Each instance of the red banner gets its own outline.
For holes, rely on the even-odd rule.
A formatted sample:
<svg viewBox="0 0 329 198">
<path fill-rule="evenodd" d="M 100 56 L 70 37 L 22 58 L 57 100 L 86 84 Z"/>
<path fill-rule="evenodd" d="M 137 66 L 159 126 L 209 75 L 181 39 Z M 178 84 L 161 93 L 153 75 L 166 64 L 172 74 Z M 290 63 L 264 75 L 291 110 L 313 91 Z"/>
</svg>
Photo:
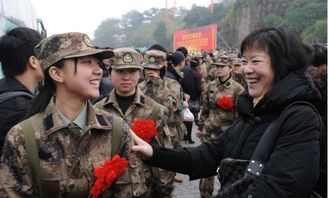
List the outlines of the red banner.
<svg viewBox="0 0 329 198">
<path fill-rule="evenodd" d="M 208 51 L 212 50 L 216 48 L 217 39 L 217 26 L 216 24 L 212 24 L 210 25 L 197 28 L 178 31 L 174 33 L 173 43 L 174 49 L 174 50 L 179 47 L 183 46 L 187 48 L 190 51 L 202 51 L 200 50 Z"/>
</svg>

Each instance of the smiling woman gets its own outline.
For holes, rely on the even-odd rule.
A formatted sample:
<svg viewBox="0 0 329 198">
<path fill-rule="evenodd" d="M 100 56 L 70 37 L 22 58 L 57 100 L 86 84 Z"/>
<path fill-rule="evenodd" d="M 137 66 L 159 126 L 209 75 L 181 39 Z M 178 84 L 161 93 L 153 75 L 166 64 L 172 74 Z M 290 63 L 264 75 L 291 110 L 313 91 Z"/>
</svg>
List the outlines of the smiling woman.
<svg viewBox="0 0 329 198">
<path fill-rule="evenodd" d="M 94 196 L 102 193 L 109 194 L 113 197 L 118 197 L 118 191 L 122 197 L 132 197 L 132 183 L 130 175 L 133 167 L 136 176 L 138 169 L 132 166 L 136 157 L 131 151 L 132 141 L 130 137 L 128 125 L 120 118 L 92 106 L 89 99 L 96 98 L 99 94 L 99 87 L 102 71 L 98 64 L 101 59 L 113 57 L 114 53 L 110 50 L 96 49 L 87 35 L 75 32 L 54 35 L 43 40 L 34 48 L 45 76 L 44 84 L 33 103 L 32 110 L 32 116 L 11 129 L 8 133 L 3 150 L 1 161 L 0 175 L 9 175 L 0 179 L 0 192 L 5 193 L 0 195 L 6 197 L 17 197 L 18 193 L 22 197 L 56 197 L 88 197 L 89 191 Z M 99 171 L 100 167 L 112 167 L 119 163 L 120 169 L 113 174 L 111 169 L 111 182 L 107 181 L 102 188 L 98 189 L 100 181 L 105 179 L 94 179 L 107 177 L 104 171 Z M 113 128 L 114 122 L 121 123 L 119 129 L 120 135 L 112 142 Z M 111 184 L 116 191 L 110 190 Z"/>
<path fill-rule="evenodd" d="M 294 197 L 309 198 L 319 176 L 320 146 L 319 142 L 322 125 L 321 119 L 312 104 L 320 99 L 320 94 L 306 70 L 310 48 L 302 42 L 298 36 L 281 28 L 270 27 L 256 30 L 248 35 L 241 44 L 241 53 L 245 67 L 244 71 L 248 84 L 248 90 L 239 95 L 236 105 L 238 116 L 230 127 L 210 142 L 206 142 L 195 148 L 171 149 L 161 148 L 148 144 L 133 134 L 133 138 L 137 145 L 132 148 L 138 155 L 144 158 L 147 164 L 168 170 L 188 174 L 192 180 L 216 175 L 216 170 L 220 170 L 221 187 L 217 197 L 265 197 L 269 198 L 286 197 Z M 224 178 L 232 179 L 226 182 Z M 233 183 L 231 186 L 224 183 Z M 229 176 L 241 176 L 235 178 Z"/>
</svg>

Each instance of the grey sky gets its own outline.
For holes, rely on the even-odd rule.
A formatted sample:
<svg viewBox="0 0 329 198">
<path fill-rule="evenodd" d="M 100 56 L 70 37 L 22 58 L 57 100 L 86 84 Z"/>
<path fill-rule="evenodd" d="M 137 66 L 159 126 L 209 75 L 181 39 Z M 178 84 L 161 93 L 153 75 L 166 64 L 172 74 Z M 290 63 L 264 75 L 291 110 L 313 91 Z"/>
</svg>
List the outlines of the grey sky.
<svg viewBox="0 0 329 198">
<path fill-rule="evenodd" d="M 99 24 L 104 20 L 112 17 L 119 18 L 124 14 L 133 9 L 142 12 L 153 7 L 158 8 L 164 8 L 166 0 L 89 0 L 30 0 L 36 10 L 38 17 L 42 19 L 48 32 L 48 36 L 57 33 L 76 31 L 85 33 L 92 37 L 94 32 Z M 212 0 L 176 0 L 176 7 L 184 7 L 189 9 L 194 4 L 201 6 L 209 6 Z M 168 0 L 168 7 L 174 7 L 174 0 Z"/>
</svg>

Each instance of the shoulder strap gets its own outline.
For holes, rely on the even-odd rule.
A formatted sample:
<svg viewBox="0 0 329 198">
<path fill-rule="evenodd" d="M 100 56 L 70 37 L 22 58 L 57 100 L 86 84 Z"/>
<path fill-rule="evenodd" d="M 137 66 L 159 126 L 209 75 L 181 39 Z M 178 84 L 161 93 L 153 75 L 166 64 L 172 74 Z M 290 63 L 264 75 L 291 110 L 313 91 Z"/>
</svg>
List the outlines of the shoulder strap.
<svg viewBox="0 0 329 198">
<path fill-rule="evenodd" d="M 36 191 L 39 195 L 40 198 L 44 197 L 43 196 L 42 188 L 41 183 L 41 172 L 39 159 L 38 154 L 37 144 L 36 143 L 35 132 L 32 127 L 32 123 L 30 119 L 27 119 L 20 124 L 22 128 L 24 133 L 25 147 L 29 164 L 29 170 L 32 181 L 33 186 L 34 186 Z"/>
<path fill-rule="evenodd" d="M 260 174 L 263 168 L 264 167 L 262 163 L 265 163 L 268 159 L 274 148 L 274 146 L 276 142 L 280 132 L 279 127 L 278 129 L 277 124 L 280 118 L 285 112 L 293 106 L 298 105 L 306 105 L 310 106 L 317 112 L 314 106 L 311 104 L 307 102 L 301 101 L 296 101 L 286 107 L 281 113 L 279 117 L 272 121 L 265 131 L 260 140 L 253 154 L 250 162 L 247 169 L 248 172 L 256 176 L 260 176 Z"/>
<path fill-rule="evenodd" d="M 5 101 L 18 96 L 25 96 L 30 98 L 34 98 L 32 97 L 34 96 L 26 92 L 22 91 L 12 91 L 8 92 L 0 94 L 0 103 L 1 103 Z"/>
<path fill-rule="evenodd" d="M 120 145 L 122 136 L 123 124 L 123 120 L 122 118 L 117 116 L 113 116 L 113 124 L 112 137 L 111 148 L 111 152 L 112 158 L 115 154 L 119 154 L 120 150 Z"/>
<path fill-rule="evenodd" d="M 154 121 L 156 121 L 158 116 L 161 111 L 162 108 L 161 107 L 158 103 L 155 103 L 152 110 L 152 117 Z"/>
</svg>

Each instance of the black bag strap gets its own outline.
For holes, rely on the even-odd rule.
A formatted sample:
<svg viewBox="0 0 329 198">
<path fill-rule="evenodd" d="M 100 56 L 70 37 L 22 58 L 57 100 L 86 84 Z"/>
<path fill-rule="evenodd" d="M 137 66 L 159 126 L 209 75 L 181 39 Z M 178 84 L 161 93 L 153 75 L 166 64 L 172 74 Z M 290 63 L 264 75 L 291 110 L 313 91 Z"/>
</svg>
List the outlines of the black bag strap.
<svg viewBox="0 0 329 198">
<path fill-rule="evenodd" d="M 274 147 L 280 132 L 279 128 L 277 125 L 280 118 L 285 112 L 293 106 L 298 105 L 306 105 L 310 106 L 317 112 L 316 108 L 311 104 L 307 102 L 303 101 L 296 101 L 287 106 L 276 119 L 272 121 L 265 131 L 260 140 L 252 156 L 249 164 L 246 171 L 251 174 L 258 177 L 260 176 L 262 171 L 264 167 L 264 164 L 269 158 L 274 149 Z"/>
<path fill-rule="evenodd" d="M 24 96 L 28 97 L 32 99 L 33 97 L 33 95 L 24 91 L 11 91 L 9 92 L 8 92 L 0 94 L 0 103 L 4 102 L 12 98 L 19 96 Z"/>
</svg>

